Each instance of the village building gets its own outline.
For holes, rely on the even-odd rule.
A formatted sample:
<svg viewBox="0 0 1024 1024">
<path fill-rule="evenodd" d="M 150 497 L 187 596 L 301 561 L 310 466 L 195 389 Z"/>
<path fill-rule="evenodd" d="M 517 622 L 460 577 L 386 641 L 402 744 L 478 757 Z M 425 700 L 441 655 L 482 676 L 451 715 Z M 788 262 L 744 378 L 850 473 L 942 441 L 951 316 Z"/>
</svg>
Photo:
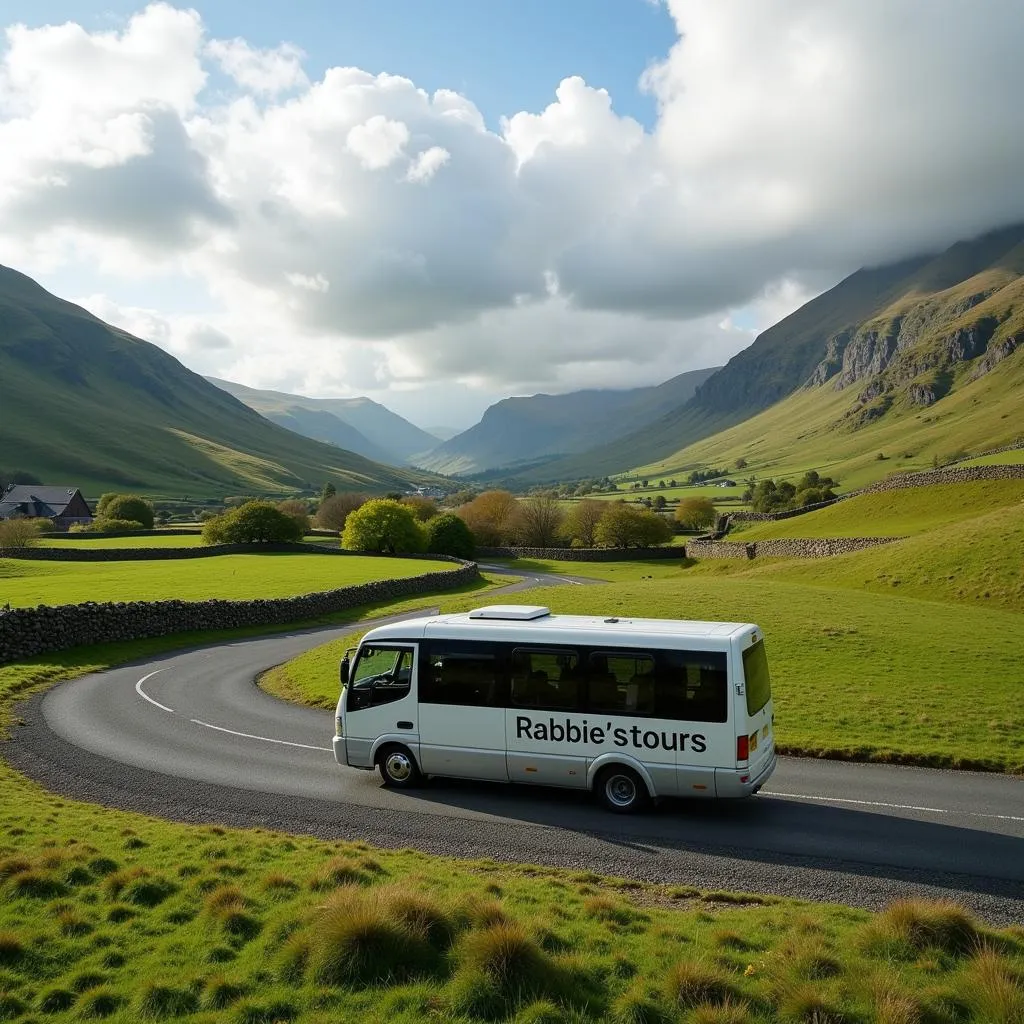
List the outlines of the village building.
<svg viewBox="0 0 1024 1024">
<path fill-rule="evenodd" d="M 90 524 L 93 520 L 93 513 L 78 488 L 70 488 L 11 484 L 0 495 L 0 520 L 20 518 L 45 518 L 52 521 L 56 530 L 66 530 L 74 524 Z"/>
</svg>

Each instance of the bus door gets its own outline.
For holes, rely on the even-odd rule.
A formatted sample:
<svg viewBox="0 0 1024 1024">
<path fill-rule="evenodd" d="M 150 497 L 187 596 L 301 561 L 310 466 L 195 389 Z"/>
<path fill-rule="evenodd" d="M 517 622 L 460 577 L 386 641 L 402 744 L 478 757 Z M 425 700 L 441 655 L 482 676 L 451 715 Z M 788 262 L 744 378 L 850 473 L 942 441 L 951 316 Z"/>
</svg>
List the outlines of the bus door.
<svg viewBox="0 0 1024 1024">
<path fill-rule="evenodd" d="M 510 664 L 510 691 L 505 723 L 509 780 L 513 782 L 580 788 L 587 788 L 587 755 L 593 756 L 593 748 L 588 746 L 589 734 L 584 734 L 586 716 L 583 712 L 586 686 L 584 667 L 579 650 L 568 648 L 523 646 L 513 649 Z"/>
<path fill-rule="evenodd" d="M 716 797 L 715 767 L 735 767 L 735 737 L 728 681 L 728 656 L 725 651 L 677 650 L 658 651 L 657 685 L 656 690 L 657 716 L 662 722 L 673 726 L 674 739 L 666 729 L 666 739 L 674 744 L 678 796 L 685 797 Z"/>
<path fill-rule="evenodd" d="M 759 630 L 740 641 L 743 686 L 742 693 L 737 692 L 735 699 L 738 725 L 737 732 L 737 761 L 743 761 L 742 755 L 746 753 L 751 776 L 757 778 L 774 752 L 773 719 L 773 709 L 769 668 L 763 638 Z"/>
<path fill-rule="evenodd" d="M 506 781 L 504 686 L 501 664 L 493 644 L 438 639 L 430 641 L 422 650 L 419 677 L 420 769 L 426 774 L 487 780 Z"/>
<path fill-rule="evenodd" d="M 412 683 L 415 668 L 416 650 L 414 646 L 382 642 L 361 645 L 346 688 L 345 727 L 346 754 L 349 765 L 372 767 L 371 751 L 375 741 L 382 735 L 394 735 L 409 747 L 415 756 L 418 752 L 417 709 Z"/>
</svg>

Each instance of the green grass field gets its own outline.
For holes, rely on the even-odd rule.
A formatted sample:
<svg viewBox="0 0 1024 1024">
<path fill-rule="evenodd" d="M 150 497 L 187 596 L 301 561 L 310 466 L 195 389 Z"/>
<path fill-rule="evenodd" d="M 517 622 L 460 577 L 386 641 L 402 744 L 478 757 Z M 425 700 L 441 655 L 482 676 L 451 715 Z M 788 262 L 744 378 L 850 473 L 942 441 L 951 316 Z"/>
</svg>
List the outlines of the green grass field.
<svg viewBox="0 0 1024 1024">
<path fill-rule="evenodd" d="M 858 495 L 822 509 L 789 519 L 771 522 L 735 523 L 730 530 L 730 536 L 745 541 L 774 538 L 807 538 L 875 536 L 909 536 L 960 522 L 968 532 L 972 521 L 996 509 L 1024 505 L 1024 479 L 1000 481 L 981 481 L 959 484 L 943 484 Z"/>
<path fill-rule="evenodd" d="M 265 831 L 175 824 L 53 796 L 0 763 L 0 1019 L 20 1022 L 80 1020 L 327 1024 L 345 1020 L 381 1024 L 512 1022 L 516 1024 L 690 1022 L 694 1024 L 769 1024 L 776 1021 L 966 1024 L 1015 1024 L 1024 1012 L 1024 929 L 991 929 L 953 905 L 902 902 L 879 914 L 820 904 L 607 878 L 583 872 L 450 859 Z M 15 700 L 52 683 L 196 641 L 194 636 L 76 650 L 0 669 L 0 726 L 9 725 Z"/>
<path fill-rule="evenodd" d="M 965 467 L 987 465 L 1018 465 L 1024 463 L 1024 447 L 1011 450 L 985 455 L 958 463 L 956 465 Z"/>
<path fill-rule="evenodd" d="M 249 555 L 227 555 L 200 559 L 86 563 L 0 559 L 0 603 L 17 607 L 79 603 L 88 601 L 244 599 L 282 597 L 321 591 L 382 579 L 405 577 L 453 569 L 452 563 L 412 559 L 270 553 Z"/>
<path fill-rule="evenodd" d="M 154 535 L 115 537 L 106 537 L 101 535 L 86 537 L 80 535 L 70 534 L 65 538 L 43 538 L 38 546 L 50 548 L 125 549 L 184 547 L 202 547 L 201 535 L 197 532 L 192 535 Z M 337 547 L 340 543 L 337 536 L 327 536 L 311 535 L 304 537 L 302 543 L 323 543 Z"/>
</svg>

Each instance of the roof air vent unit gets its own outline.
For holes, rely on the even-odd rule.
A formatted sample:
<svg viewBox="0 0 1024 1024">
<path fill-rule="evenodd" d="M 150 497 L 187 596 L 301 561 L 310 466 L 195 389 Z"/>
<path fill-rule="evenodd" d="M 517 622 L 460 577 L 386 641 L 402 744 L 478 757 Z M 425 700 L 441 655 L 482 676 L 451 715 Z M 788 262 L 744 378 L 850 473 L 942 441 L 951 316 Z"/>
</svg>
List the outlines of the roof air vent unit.
<svg viewBox="0 0 1024 1024">
<path fill-rule="evenodd" d="M 528 621 L 551 615 L 549 608 L 541 606 L 513 605 L 493 605 L 469 611 L 469 619 Z"/>
</svg>

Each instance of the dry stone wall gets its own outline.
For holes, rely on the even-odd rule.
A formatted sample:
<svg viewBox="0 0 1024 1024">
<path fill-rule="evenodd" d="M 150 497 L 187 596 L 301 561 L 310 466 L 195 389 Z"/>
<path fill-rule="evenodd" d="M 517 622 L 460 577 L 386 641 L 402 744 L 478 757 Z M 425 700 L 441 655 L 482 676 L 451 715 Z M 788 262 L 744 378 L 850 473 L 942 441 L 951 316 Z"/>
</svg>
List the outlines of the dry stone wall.
<svg viewBox="0 0 1024 1024">
<path fill-rule="evenodd" d="M 988 480 L 1011 480 L 1024 479 L 1024 464 L 1001 465 L 946 468 L 910 474 L 896 474 L 865 488 L 857 493 L 869 493 L 948 483 L 963 483 Z"/>
<path fill-rule="evenodd" d="M 686 545 L 687 556 L 694 558 L 738 558 L 752 559 L 756 557 L 823 558 L 891 543 L 900 538 L 886 537 L 859 538 L 785 539 L 759 541 L 750 543 L 710 540 L 695 540 Z"/>
<path fill-rule="evenodd" d="M 0 665 L 49 652 L 98 643 L 136 640 L 185 632 L 219 630 L 280 624 L 311 619 L 371 603 L 454 589 L 480 579 L 477 564 L 443 556 L 431 556 L 435 559 L 456 563 L 452 569 L 402 579 L 382 580 L 313 594 L 284 598 L 241 601 L 213 600 L 198 602 L 177 601 L 96 603 L 22 609 L 0 609 Z"/>
</svg>

